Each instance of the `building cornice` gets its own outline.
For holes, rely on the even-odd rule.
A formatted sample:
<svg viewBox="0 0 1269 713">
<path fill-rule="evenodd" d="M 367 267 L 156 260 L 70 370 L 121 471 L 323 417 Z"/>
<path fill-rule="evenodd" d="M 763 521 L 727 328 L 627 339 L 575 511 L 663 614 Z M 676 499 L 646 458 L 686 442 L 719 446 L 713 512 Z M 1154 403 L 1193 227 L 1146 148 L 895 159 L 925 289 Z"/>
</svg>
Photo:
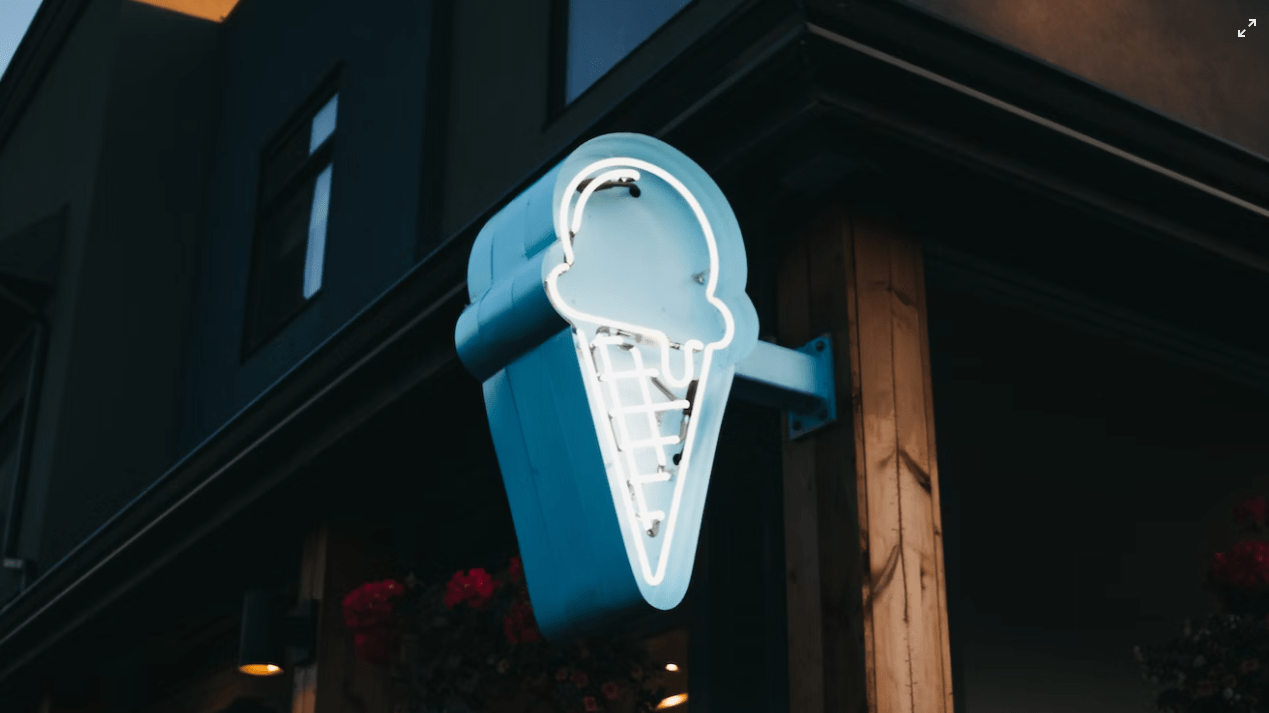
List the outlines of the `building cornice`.
<svg viewBox="0 0 1269 713">
<path fill-rule="evenodd" d="M 90 0 L 43 0 L 4 74 L 0 79 L 0 153 L 5 146 L 56 59 L 82 13 Z"/>
</svg>

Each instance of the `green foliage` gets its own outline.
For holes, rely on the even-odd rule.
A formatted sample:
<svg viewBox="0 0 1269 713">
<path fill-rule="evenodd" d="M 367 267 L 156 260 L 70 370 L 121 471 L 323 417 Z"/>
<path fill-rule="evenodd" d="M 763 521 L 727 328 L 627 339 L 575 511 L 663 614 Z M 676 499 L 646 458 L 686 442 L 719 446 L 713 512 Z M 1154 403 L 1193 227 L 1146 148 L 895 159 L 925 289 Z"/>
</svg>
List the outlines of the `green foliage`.
<svg viewBox="0 0 1269 713">
<path fill-rule="evenodd" d="M 1269 624 L 1262 615 L 1220 615 L 1211 617 L 1194 624 L 1187 622 L 1182 635 L 1163 645 L 1136 649 L 1146 679 L 1165 686 L 1156 701 L 1159 710 L 1177 713 L 1248 713 L 1265 710 L 1264 702 L 1269 700 L 1269 643 Z"/>
</svg>

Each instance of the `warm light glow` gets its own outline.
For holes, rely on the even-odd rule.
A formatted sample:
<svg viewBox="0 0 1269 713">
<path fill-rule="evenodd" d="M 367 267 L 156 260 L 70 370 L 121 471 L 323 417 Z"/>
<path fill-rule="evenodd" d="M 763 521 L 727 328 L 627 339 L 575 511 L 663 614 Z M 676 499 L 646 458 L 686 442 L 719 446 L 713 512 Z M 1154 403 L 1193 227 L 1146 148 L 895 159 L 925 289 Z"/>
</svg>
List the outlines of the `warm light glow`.
<svg viewBox="0 0 1269 713">
<path fill-rule="evenodd" d="M 664 699 L 657 705 L 657 710 L 661 710 L 666 709 L 680 705 L 684 703 L 688 700 L 688 694 L 684 693 L 671 696 Z"/>
<path fill-rule="evenodd" d="M 255 676 L 272 676 L 282 673 L 282 668 L 274 664 L 270 663 L 268 664 L 248 664 L 239 667 L 241 672 Z"/>
<path fill-rule="evenodd" d="M 679 670 L 679 668 L 677 664 L 671 662 L 666 664 L 665 669 L 668 671 L 675 672 Z"/>
<path fill-rule="evenodd" d="M 134 0 L 142 3 L 174 11 L 186 15 L 216 22 L 220 22 L 224 20 L 237 4 L 239 0 Z"/>
</svg>

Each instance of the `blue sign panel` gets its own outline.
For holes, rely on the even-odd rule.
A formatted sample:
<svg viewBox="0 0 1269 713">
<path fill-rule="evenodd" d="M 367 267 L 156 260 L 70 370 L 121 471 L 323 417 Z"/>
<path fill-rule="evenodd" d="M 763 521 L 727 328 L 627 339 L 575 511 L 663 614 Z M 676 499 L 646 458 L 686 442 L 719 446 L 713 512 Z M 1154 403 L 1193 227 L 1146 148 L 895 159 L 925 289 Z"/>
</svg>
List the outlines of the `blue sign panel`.
<svg viewBox="0 0 1269 713">
<path fill-rule="evenodd" d="M 490 425 L 511 506 L 538 623 L 548 637 L 569 637 L 650 608 L 671 609 L 683 599 L 690 578 L 716 443 L 736 367 L 757 342 L 758 320 L 745 290 L 747 266 L 743 240 L 730 206 L 709 176 L 685 155 L 655 139 L 637 134 L 611 134 L 589 141 L 490 220 L 475 241 L 467 277 L 472 302 L 455 330 L 459 357 L 483 382 Z"/>
</svg>

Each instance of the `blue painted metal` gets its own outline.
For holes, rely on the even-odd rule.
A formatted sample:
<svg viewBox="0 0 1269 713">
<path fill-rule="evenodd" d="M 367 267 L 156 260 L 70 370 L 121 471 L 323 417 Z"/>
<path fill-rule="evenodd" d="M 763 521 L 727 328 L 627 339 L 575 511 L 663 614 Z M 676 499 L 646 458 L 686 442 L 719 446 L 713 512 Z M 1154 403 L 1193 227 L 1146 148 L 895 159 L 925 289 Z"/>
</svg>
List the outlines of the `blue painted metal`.
<svg viewBox="0 0 1269 713">
<path fill-rule="evenodd" d="M 709 176 L 684 155 L 654 138 L 632 134 L 609 134 L 586 143 L 492 218 L 477 237 L 469 262 L 468 285 L 471 303 L 455 327 L 456 348 L 465 366 L 482 381 L 491 431 L 511 507 L 536 617 L 544 633 L 553 639 L 582 635 L 645 611 L 675 607 L 687 592 L 716 442 L 736 366 L 757 344 L 757 316 L 744 290 L 747 268 L 743 240 L 729 205 Z M 651 471 L 665 482 L 634 483 Z"/>
<path fill-rule="evenodd" d="M 736 365 L 735 381 L 732 396 L 752 403 L 788 410 L 789 439 L 799 438 L 835 422 L 837 413 L 831 337 L 826 333 L 796 350 L 759 341 L 748 356 Z"/>
<path fill-rule="evenodd" d="M 832 343 L 829 335 L 823 335 L 796 350 L 814 358 L 816 374 L 815 378 L 819 400 L 809 407 L 800 407 L 790 408 L 787 416 L 789 440 L 794 440 L 835 422 L 837 417 L 837 407 L 834 382 L 834 361 Z"/>
<path fill-rule="evenodd" d="M 543 286 L 543 262 L 545 249 L 555 241 L 550 204 L 560 167 L 555 167 L 488 221 L 476 238 L 469 261 L 467 282 L 471 304 L 460 317 L 456 329 L 456 345 L 460 359 L 472 374 L 484 382 L 519 357 L 569 326 L 550 304 Z"/>
</svg>

